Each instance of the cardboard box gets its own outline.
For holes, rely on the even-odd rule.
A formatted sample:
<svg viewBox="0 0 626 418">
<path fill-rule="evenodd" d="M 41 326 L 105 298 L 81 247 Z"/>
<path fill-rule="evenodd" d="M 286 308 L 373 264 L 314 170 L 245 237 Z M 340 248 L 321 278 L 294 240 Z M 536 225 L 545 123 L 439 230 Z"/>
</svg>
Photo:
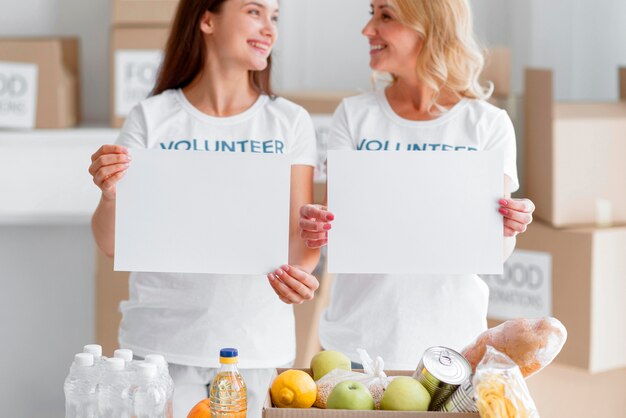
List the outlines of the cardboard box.
<svg viewBox="0 0 626 418">
<path fill-rule="evenodd" d="M 536 204 L 535 216 L 559 227 L 592 224 L 604 225 L 626 223 L 626 165 L 623 160 L 626 153 L 626 102 L 606 103 L 555 103 L 553 97 L 553 82 L 552 71 L 529 69 L 525 75 L 525 156 L 524 179 L 526 195 Z M 622 70 L 622 90 L 626 89 L 626 76 Z"/>
<path fill-rule="evenodd" d="M 114 25 L 127 24 L 135 25 L 140 24 L 144 25 L 165 24 L 170 24 L 174 17 L 179 1 L 177 0 L 113 0 L 113 6 L 112 21 Z"/>
<path fill-rule="evenodd" d="M 332 418 L 330 417 L 347 418 L 435 418 L 439 417 L 444 418 L 479 418 L 479 413 L 454 413 L 432 412 L 383 411 L 381 410 L 370 411 L 348 410 L 337 410 L 313 408 L 304 409 L 290 408 L 277 408 L 272 405 L 269 389 L 264 404 L 262 418 Z M 384 371 L 389 376 L 411 376 L 414 371 Z M 288 369 L 277 369 L 276 373 L 271 380 L 272 382 L 277 375 Z M 310 369 L 300 369 L 310 374 Z"/>
<path fill-rule="evenodd" d="M 115 349 L 119 348 L 118 337 L 118 331 L 121 320 L 121 314 L 119 311 L 119 305 L 121 301 L 128 299 L 129 291 L 128 283 L 129 277 L 129 272 L 115 272 L 113 269 L 113 260 L 107 257 L 101 252 L 97 250 L 96 263 L 96 340 L 103 348 L 103 352 L 105 356 L 112 356 Z"/>
<path fill-rule="evenodd" d="M 79 42 L 77 38 L 0 38 L 0 62 L 21 63 L 35 64 L 37 69 L 36 108 L 35 123 L 29 127 L 42 128 L 67 128 L 76 126 L 80 121 Z M 30 86 L 24 81 L 17 90 L 28 91 Z M 9 99 L 3 94 L 0 101 L 4 102 Z M 9 83 L 2 83 L 7 88 Z M 3 107 L 9 106 L 8 101 Z"/>
<path fill-rule="evenodd" d="M 512 57 L 511 50 L 507 48 L 490 48 L 487 53 L 484 67 L 480 77 L 481 84 L 484 85 L 490 80 L 494 85 L 493 97 L 500 100 L 505 99 L 512 94 L 511 80 L 512 68 Z"/>
<path fill-rule="evenodd" d="M 560 230 L 543 223 L 535 221 L 524 234 L 518 235 L 516 248 L 550 254 L 552 270 L 551 278 L 552 286 L 552 315 L 561 321 L 568 330 L 568 341 L 554 362 L 584 369 L 592 374 L 626 367 L 626 327 L 624 323 L 626 316 L 626 227 L 610 228 L 583 228 Z M 498 321 L 490 321 L 490 326 L 497 325 Z"/>
<path fill-rule="evenodd" d="M 542 418 L 587 418 L 591 416 L 605 418 L 623 418 L 626 414 L 626 398 L 623 393 L 626 386 L 626 369 L 622 369 L 598 374 L 590 374 L 582 370 L 556 364 L 552 364 L 526 381 L 529 389 Z"/>
<path fill-rule="evenodd" d="M 359 92 L 353 91 L 334 91 L 312 90 L 304 90 L 302 91 L 287 91 L 279 92 L 278 95 L 303 107 L 311 114 L 327 114 L 332 115 L 341 102 L 344 98 L 360 94 Z"/>
<path fill-rule="evenodd" d="M 153 88 L 162 59 L 162 55 L 169 35 L 169 26 L 152 26 L 150 27 L 114 27 L 112 31 L 111 52 L 111 126 L 117 128 L 122 126 L 126 116 L 133 106 L 148 97 Z"/>
</svg>

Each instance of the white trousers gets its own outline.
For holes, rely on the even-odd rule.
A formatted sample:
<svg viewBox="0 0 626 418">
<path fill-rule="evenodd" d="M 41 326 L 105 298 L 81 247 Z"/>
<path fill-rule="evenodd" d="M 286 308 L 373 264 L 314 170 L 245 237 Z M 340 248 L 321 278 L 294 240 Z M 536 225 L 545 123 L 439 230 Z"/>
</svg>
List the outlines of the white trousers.
<svg viewBox="0 0 626 418">
<path fill-rule="evenodd" d="M 206 368 L 169 364 L 169 371 L 174 382 L 175 388 L 173 402 L 174 418 L 186 418 L 190 410 L 200 401 L 208 397 L 208 386 L 211 382 L 213 378 L 218 372 L 220 368 Z M 247 390 L 247 418 L 261 418 L 263 404 L 267 395 L 275 368 L 267 369 L 240 369 L 239 371 L 245 382 Z"/>
</svg>

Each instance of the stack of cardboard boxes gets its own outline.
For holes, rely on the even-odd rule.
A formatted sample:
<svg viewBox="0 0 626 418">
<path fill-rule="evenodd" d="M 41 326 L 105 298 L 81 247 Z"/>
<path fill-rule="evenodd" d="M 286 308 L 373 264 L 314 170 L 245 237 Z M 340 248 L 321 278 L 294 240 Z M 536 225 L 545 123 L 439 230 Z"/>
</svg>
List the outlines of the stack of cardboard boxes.
<svg viewBox="0 0 626 418">
<path fill-rule="evenodd" d="M 134 106 L 149 95 L 153 88 L 162 59 L 170 28 L 179 0 L 113 0 L 113 24 L 111 38 L 111 113 L 110 122 L 112 127 L 121 128 L 127 115 Z"/>
<path fill-rule="evenodd" d="M 113 0 L 113 25 L 111 31 L 111 96 L 110 123 L 112 127 L 120 128 L 131 109 L 142 100 L 148 97 L 153 88 L 176 9 L 179 0 Z M 117 336 L 121 315 L 118 310 L 120 301 L 128 299 L 128 272 L 114 272 L 112 261 L 99 251 L 97 258 L 96 289 L 96 336 L 98 343 L 102 345 L 106 353 L 110 353 L 118 347 Z"/>
<path fill-rule="evenodd" d="M 49 129 L 74 127 L 79 123 L 80 114 L 79 41 L 75 38 L 43 37 L 35 38 L 0 38 L 0 128 L 23 129 L 44 128 Z"/>
<path fill-rule="evenodd" d="M 620 393 L 626 381 L 626 303 L 626 163 L 626 69 L 620 69 L 620 103 L 554 103 L 553 73 L 548 70 L 528 69 L 525 74 L 524 179 L 526 194 L 536 205 L 535 220 L 524 234 L 518 236 L 516 250 L 506 264 L 504 277 L 486 277 L 491 290 L 490 311 L 491 325 L 512 317 L 555 316 L 568 328 L 568 340 L 554 364 L 528 382 L 543 417 L 585 417 L 591 409 L 596 416 L 623 417 L 626 412 L 626 400 Z"/>
</svg>

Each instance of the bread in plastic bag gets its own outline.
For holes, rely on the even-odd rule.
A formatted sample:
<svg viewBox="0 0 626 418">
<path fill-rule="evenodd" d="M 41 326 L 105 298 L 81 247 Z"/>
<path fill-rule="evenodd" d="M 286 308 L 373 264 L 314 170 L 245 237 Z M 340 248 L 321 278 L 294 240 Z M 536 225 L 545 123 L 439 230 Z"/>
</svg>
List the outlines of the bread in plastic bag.
<svg viewBox="0 0 626 418">
<path fill-rule="evenodd" d="M 380 402 L 384 392 L 390 380 L 384 372 L 384 362 L 380 356 L 373 361 L 364 349 L 356 349 L 359 355 L 364 369 L 364 373 L 337 369 L 332 370 L 316 382 L 317 386 L 317 397 L 313 406 L 326 409 L 328 396 L 332 390 L 338 383 L 349 380 L 358 381 L 368 388 L 374 400 L 376 409 L 380 409 Z"/>
<path fill-rule="evenodd" d="M 491 346 L 510 357 L 520 368 L 522 375 L 526 378 L 538 372 L 552 362 L 561 350 L 567 338 L 567 332 L 562 323 L 555 318 L 548 317 L 539 319 L 516 319 L 507 321 L 480 334 L 475 341 L 462 351 L 463 356 L 468 360 L 474 371 L 485 354 L 487 346 Z"/>
<path fill-rule="evenodd" d="M 476 405 L 480 414 L 481 418 L 539 418 L 539 414 L 519 367 L 509 357 L 488 345 L 485 355 L 478 365 L 473 380 L 473 384 L 475 392 Z"/>
</svg>

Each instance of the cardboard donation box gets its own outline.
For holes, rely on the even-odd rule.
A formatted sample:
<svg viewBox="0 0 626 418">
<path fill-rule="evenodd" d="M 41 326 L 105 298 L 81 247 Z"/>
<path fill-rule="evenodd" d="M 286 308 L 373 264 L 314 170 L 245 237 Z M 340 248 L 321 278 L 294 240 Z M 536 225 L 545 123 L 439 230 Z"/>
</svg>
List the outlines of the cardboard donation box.
<svg viewBox="0 0 626 418">
<path fill-rule="evenodd" d="M 72 127 L 78 124 L 80 118 L 79 59 L 79 43 L 77 38 L 0 38 L 0 128 L 47 128 L 51 129 Z"/>
<path fill-rule="evenodd" d="M 356 95 L 360 93 L 356 91 L 333 91 L 311 90 L 304 90 L 300 91 L 284 91 L 279 93 L 280 96 L 297 104 L 303 107 L 311 114 L 327 114 L 332 115 L 341 102 L 344 98 Z"/>
<path fill-rule="evenodd" d="M 125 24 L 168 24 L 173 20 L 179 0 L 113 0 L 113 13 L 112 20 L 114 25 Z"/>
<path fill-rule="evenodd" d="M 511 82 L 512 64 L 512 57 L 511 50 L 507 48 L 490 48 L 487 53 L 484 67 L 480 77 L 481 84 L 485 85 L 489 82 L 493 83 L 494 89 L 492 97 L 500 102 L 512 94 Z"/>
<path fill-rule="evenodd" d="M 518 258 L 511 270 L 511 276 L 507 279 L 509 291 L 506 295 L 510 305 L 522 304 L 527 309 L 544 309 L 546 311 L 512 312 L 511 317 L 521 316 L 530 317 L 554 316 L 564 324 L 568 332 L 568 338 L 560 354 L 556 357 L 555 362 L 583 369 L 592 373 L 607 371 L 626 367 L 626 327 L 623 322 L 626 317 L 626 227 L 608 228 L 581 228 L 561 230 L 535 220 L 524 234 L 518 235 L 516 251 L 532 252 L 530 260 Z M 552 303 L 547 303 L 538 290 L 551 282 Z M 503 290 L 490 286 L 492 295 Z M 490 320 L 490 327 L 498 323 Z M 497 319 L 508 319 L 499 314 Z M 490 305 L 490 318 L 494 316 Z"/>
<path fill-rule="evenodd" d="M 163 58 L 163 50 L 166 44 L 170 29 L 166 26 L 157 26 L 153 27 L 115 27 L 112 31 L 111 75 L 112 79 L 111 100 L 111 126 L 117 128 L 121 127 L 126 117 L 132 108 L 141 101 L 148 97 L 154 86 L 157 74 Z"/>
<path fill-rule="evenodd" d="M 626 154 L 626 102 L 606 103 L 554 103 L 552 71 L 529 69 L 525 75 L 525 156 L 524 179 L 526 195 L 536 204 L 535 216 L 558 227 L 586 224 L 606 225 L 626 223 L 626 165 L 624 161 Z M 622 89 L 626 89 L 626 75 L 622 71 Z"/>
<path fill-rule="evenodd" d="M 396 411 L 370 410 L 346 410 L 330 409 L 308 408 L 278 408 L 273 406 L 268 387 L 268 392 L 264 403 L 262 416 L 265 418 L 368 418 L 407 418 L 411 417 L 416 418 L 444 418 L 448 417 L 453 418 L 479 418 L 479 413 L 457 413 L 435 412 L 418 412 Z M 389 376 L 411 376 L 414 372 L 413 371 L 384 371 Z M 276 373 L 269 382 L 273 382 L 274 378 L 287 369 L 277 369 Z M 310 374 L 311 374 L 311 369 L 300 369 Z"/>
</svg>

